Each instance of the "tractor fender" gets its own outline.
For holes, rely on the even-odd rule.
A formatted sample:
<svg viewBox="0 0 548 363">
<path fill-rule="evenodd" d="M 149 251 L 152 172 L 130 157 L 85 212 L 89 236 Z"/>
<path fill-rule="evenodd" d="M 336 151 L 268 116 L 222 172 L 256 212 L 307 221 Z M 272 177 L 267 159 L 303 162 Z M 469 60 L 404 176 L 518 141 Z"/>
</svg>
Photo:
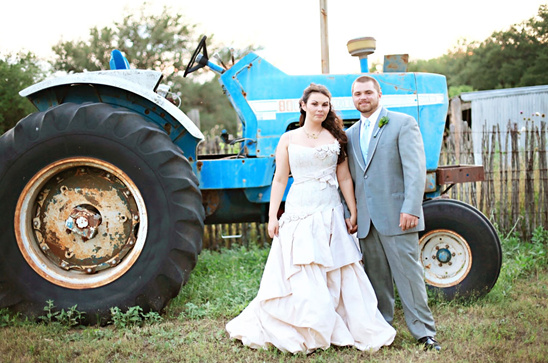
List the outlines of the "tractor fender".
<svg viewBox="0 0 548 363">
<path fill-rule="evenodd" d="M 129 92 L 137 95 L 153 103 L 176 120 L 199 142 L 205 138 L 199 129 L 188 117 L 184 112 L 165 98 L 155 92 L 162 78 L 161 72 L 148 70 L 131 70 L 111 70 L 87 72 L 74 74 L 48 79 L 28 87 L 19 92 L 22 97 L 26 97 L 37 107 L 39 111 L 44 111 L 50 107 L 63 102 L 59 102 L 57 97 L 53 95 L 48 95 L 48 90 L 65 86 L 69 87 L 75 85 L 82 84 L 108 86 Z"/>
</svg>

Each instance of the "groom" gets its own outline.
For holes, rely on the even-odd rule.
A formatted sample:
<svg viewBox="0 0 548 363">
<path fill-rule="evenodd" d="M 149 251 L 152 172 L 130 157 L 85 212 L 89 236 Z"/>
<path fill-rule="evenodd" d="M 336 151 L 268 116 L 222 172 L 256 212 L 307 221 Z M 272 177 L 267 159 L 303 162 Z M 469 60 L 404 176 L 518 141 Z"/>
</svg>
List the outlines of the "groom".
<svg viewBox="0 0 548 363">
<path fill-rule="evenodd" d="M 357 78 L 352 85 L 352 97 L 355 106 L 361 114 L 360 120 L 347 130 L 349 167 L 353 178 L 358 211 L 358 236 L 363 256 L 364 267 L 376 293 L 379 309 L 386 321 L 392 324 L 394 312 L 394 281 L 401 300 L 407 325 L 411 333 L 425 349 L 442 350 L 435 338 L 435 323 L 428 305 L 422 266 L 419 261 L 418 232 L 424 229 L 422 204 L 426 173 L 424 149 L 418 124 L 413 117 L 401 113 L 389 111 L 379 104 L 382 94 L 379 84 L 373 77 L 364 75 Z"/>
</svg>

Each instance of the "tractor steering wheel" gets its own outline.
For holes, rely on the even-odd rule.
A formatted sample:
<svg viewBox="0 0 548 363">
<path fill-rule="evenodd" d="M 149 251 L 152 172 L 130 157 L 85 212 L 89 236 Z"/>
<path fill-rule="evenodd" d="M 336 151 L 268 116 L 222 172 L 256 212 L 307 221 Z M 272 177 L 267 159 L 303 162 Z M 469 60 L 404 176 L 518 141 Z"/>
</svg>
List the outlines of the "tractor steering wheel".
<svg viewBox="0 0 548 363">
<path fill-rule="evenodd" d="M 204 35 L 200 41 L 189 62 L 185 70 L 183 77 L 187 77 L 185 76 L 207 65 L 208 59 L 207 51 L 205 42 L 208 37 Z M 195 65 L 196 59 L 201 52 L 202 56 L 199 61 L 197 65 Z"/>
</svg>

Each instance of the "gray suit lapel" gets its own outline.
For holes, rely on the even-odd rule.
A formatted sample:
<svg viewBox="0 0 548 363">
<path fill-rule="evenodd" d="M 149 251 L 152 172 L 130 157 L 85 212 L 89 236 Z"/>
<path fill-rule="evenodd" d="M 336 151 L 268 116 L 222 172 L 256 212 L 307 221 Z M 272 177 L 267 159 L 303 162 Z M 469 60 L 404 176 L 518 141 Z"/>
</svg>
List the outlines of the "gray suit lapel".
<svg viewBox="0 0 548 363">
<path fill-rule="evenodd" d="M 352 152 L 354 153 L 354 157 L 357 162 L 362 170 L 365 169 L 365 163 L 363 157 L 363 156 L 360 145 L 360 124 L 359 124 L 355 126 L 353 131 L 350 135 L 352 147 Z"/>
</svg>

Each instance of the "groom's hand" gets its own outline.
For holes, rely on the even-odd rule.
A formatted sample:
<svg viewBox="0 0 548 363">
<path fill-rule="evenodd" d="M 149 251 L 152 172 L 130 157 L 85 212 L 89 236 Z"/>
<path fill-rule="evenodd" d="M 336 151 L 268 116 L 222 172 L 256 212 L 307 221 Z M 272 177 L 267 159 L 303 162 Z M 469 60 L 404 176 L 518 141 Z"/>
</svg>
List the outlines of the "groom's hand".
<svg viewBox="0 0 548 363">
<path fill-rule="evenodd" d="M 418 225 L 418 217 L 410 214 L 404 213 L 400 213 L 400 220 L 399 227 L 404 231 L 414 228 Z"/>
</svg>

